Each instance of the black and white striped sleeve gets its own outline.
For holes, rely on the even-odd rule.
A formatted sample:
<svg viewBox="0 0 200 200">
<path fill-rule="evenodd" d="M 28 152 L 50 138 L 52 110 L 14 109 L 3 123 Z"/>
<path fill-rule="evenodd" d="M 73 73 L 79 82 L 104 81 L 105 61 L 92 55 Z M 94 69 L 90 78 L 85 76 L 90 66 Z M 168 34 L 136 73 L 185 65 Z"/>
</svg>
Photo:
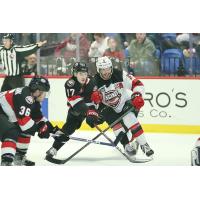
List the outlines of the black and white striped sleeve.
<svg viewBox="0 0 200 200">
<path fill-rule="evenodd" d="M 31 45 L 27 45 L 21 46 L 15 45 L 14 47 L 17 54 L 23 57 L 25 57 L 37 51 L 39 48 L 37 44 L 29 44 Z"/>
</svg>

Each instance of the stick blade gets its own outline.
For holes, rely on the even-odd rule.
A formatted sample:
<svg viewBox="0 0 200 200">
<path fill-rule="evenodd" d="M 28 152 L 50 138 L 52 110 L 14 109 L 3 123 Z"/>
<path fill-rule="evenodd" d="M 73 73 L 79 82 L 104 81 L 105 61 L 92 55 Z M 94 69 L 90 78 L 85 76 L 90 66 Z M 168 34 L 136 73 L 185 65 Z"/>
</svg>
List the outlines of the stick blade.
<svg viewBox="0 0 200 200">
<path fill-rule="evenodd" d="M 46 156 L 45 159 L 46 160 L 52 163 L 57 164 L 64 164 L 68 161 L 65 160 L 57 159 L 50 156 Z"/>
<path fill-rule="evenodd" d="M 144 158 L 132 157 L 127 159 L 129 160 L 129 161 L 133 163 L 144 163 L 149 162 L 153 160 L 153 157 Z"/>
</svg>

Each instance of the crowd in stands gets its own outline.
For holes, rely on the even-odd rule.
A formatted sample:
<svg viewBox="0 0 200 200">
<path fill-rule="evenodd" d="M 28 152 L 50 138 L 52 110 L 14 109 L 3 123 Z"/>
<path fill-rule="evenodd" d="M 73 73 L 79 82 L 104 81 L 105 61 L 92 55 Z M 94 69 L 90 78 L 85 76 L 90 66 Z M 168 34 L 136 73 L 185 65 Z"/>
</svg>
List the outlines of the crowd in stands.
<svg viewBox="0 0 200 200">
<path fill-rule="evenodd" d="M 95 63 L 97 58 L 103 56 L 107 56 L 111 58 L 114 67 L 120 70 L 124 70 L 137 76 L 154 76 L 167 75 L 184 76 L 193 74 L 196 75 L 200 74 L 200 34 L 196 33 L 190 34 L 186 33 L 108 33 L 43 33 L 39 35 L 41 40 L 47 40 L 46 46 L 42 47 L 40 51 L 40 74 L 57 75 L 70 75 L 73 63 L 78 60 L 86 62 L 89 67 L 89 71 L 91 75 L 96 73 Z M 23 68 L 23 73 L 31 75 L 37 74 L 37 57 L 35 53 L 25 58 Z M 15 33 L 15 43 L 19 45 L 26 45 L 35 43 L 37 38 L 35 33 Z M 0 66 L 2 68 L 1 63 Z"/>
</svg>

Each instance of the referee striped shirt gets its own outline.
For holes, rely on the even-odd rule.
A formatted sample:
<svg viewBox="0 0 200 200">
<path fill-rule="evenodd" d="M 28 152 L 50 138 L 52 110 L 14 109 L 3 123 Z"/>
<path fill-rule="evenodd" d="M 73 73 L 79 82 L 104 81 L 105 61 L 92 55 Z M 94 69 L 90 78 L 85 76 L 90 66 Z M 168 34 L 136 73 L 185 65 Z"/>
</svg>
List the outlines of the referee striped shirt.
<svg viewBox="0 0 200 200">
<path fill-rule="evenodd" d="M 32 44 L 28 45 L 22 46 L 17 45 L 13 45 L 10 49 L 3 48 L 5 47 L 1 45 L 0 48 L 0 59 L 3 65 L 5 72 L 6 75 L 9 76 L 16 76 L 21 74 L 21 64 L 24 58 L 25 57 L 33 53 L 39 48 L 37 44 Z"/>
</svg>

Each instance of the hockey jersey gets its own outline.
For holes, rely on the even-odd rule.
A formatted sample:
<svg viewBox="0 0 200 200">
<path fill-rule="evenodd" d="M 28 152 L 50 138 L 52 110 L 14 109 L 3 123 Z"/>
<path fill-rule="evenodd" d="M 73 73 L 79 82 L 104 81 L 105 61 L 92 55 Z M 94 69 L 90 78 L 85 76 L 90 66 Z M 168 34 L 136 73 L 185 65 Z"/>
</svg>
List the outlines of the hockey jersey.
<svg viewBox="0 0 200 200">
<path fill-rule="evenodd" d="M 76 77 L 73 76 L 73 77 L 66 81 L 65 85 L 65 89 L 67 98 L 68 105 L 71 109 L 72 111 L 83 114 L 84 115 L 87 110 L 88 107 L 92 107 L 95 105 L 91 102 L 91 98 L 90 98 L 92 93 L 96 88 L 94 82 L 92 78 L 87 78 L 87 80 L 85 84 L 83 85 L 80 84 L 76 78 Z"/>
<path fill-rule="evenodd" d="M 108 80 L 103 80 L 100 75 L 99 73 L 95 75 L 95 79 L 96 85 L 98 89 L 102 94 L 103 98 L 102 103 L 107 106 L 111 107 L 116 111 L 114 112 L 120 113 L 125 105 L 126 101 L 130 100 L 133 93 L 138 92 L 144 95 L 144 87 L 142 82 L 131 75 L 126 73 L 125 71 L 121 71 L 114 69 L 111 78 Z"/>
<path fill-rule="evenodd" d="M 18 88 L 0 93 L 0 105 L 1 109 L 5 115 L 7 115 L 8 118 L 10 122 L 17 123 L 21 129 L 24 134 L 33 135 L 38 131 L 38 127 L 36 123 L 37 122 L 42 120 L 45 121 L 47 120 L 43 117 L 41 110 L 41 106 L 39 102 L 35 101 L 31 94 L 29 87 L 21 87 L 23 88 Z"/>
</svg>

